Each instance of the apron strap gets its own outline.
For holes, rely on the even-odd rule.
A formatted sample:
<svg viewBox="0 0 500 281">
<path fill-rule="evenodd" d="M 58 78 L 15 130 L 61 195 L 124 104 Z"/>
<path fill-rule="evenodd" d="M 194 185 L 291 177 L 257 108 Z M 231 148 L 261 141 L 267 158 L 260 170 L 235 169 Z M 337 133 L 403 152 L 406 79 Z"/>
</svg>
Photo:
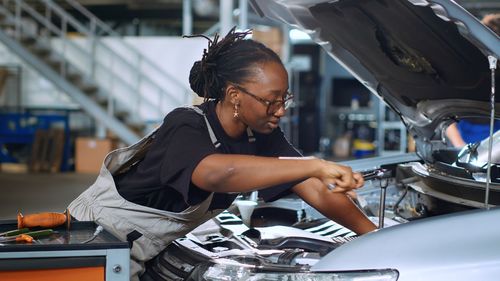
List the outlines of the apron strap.
<svg viewBox="0 0 500 281">
<path fill-rule="evenodd" d="M 251 143 L 255 142 L 256 139 L 255 138 L 252 130 L 248 127 L 247 128 L 248 142 Z"/>
<path fill-rule="evenodd" d="M 197 113 L 203 116 L 209 133 L 210 138 L 213 144 L 216 148 L 219 148 L 221 144 L 218 140 L 208 120 L 208 119 L 204 113 L 199 107 L 195 106 L 189 106 L 186 108 L 189 108 L 193 110 Z"/>
<path fill-rule="evenodd" d="M 215 147 L 218 148 L 221 144 L 216 137 L 214 132 L 208 120 L 208 119 L 204 113 L 199 107 L 195 106 L 189 106 L 186 108 L 189 108 L 193 110 L 197 113 L 203 116 L 208 129 L 211 140 Z M 255 137 L 252 130 L 248 127 L 247 126 L 247 130 L 248 142 L 251 143 L 255 142 Z"/>
</svg>

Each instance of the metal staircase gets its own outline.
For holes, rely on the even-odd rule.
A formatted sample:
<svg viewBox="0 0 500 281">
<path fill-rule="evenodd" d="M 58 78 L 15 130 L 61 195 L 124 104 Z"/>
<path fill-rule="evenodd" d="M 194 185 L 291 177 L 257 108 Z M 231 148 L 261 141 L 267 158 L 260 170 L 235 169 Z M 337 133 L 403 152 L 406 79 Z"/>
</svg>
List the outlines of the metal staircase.
<svg viewBox="0 0 500 281">
<path fill-rule="evenodd" d="M 75 0 L 58 1 L 80 13 L 77 19 L 51 0 L 30 1 L 26 0 L 3 0 L 0 6 L 0 41 L 18 56 L 73 99 L 77 103 L 101 125 L 111 131 L 126 144 L 132 144 L 144 134 L 145 122 L 149 120 L 161 120 L 164 114 L 174 108 L 187 102 L 189 90 L 181 83 L 171 77 L 124 40 L 107 25 L 94 16 Z"/>
</svg>

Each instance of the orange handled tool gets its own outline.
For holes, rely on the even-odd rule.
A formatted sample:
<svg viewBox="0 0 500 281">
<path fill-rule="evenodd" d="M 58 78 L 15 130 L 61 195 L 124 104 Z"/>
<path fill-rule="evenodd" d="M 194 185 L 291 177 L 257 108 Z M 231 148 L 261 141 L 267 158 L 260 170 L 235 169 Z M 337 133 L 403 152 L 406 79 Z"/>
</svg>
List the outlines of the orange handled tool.
<svg viewBox="0 0 500 281">
<path fill-rule="evenodd" d="M 0 239 L 0 243 L 11 242 L 25 242 L 30 243 L 33 241 L 33 237 L 32 237 L 29 235 L 23 234 L 18 235 L 13 237 L 8 237 Z"/>
<path fill-rule="evenodd" d="M 70 214 L 68 209 L 63 213 L 54 213 L 48 212 L 33 214 L 28 215 L 24 216 L 19 212 L 17 217 L 18 223 L 18 228 L 23 228 L 27 227 L 29 228 L 34 227 L 38 227 L 49 228 L 56 227 L 65 223 L 68 229 L 70 225 Z"/>
<path fill-rule="evenodd" d="M 25 234 L 21 234 L 15 237 L 15 239 L 16 242 L 25 242 L 30 243 L 34 240 L 33 239 L 31 236 Z"/>
</svg>

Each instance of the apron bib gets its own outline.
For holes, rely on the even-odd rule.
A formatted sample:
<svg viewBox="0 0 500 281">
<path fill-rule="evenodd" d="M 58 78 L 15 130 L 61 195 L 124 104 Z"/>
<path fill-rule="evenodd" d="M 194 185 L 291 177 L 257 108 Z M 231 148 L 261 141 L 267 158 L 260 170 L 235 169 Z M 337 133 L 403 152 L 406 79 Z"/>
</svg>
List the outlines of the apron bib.
<svg viewBox="0 0 500 281">
<path fill-rule="evenodd" d="M 156 256 L 172 241 L 183 236 L 204 222 L 214 217 L 224 210 L 208 210 L 213 197 L 213 192 L 204 201 L 181 212 L 171 212 L 140 205 L 126 200 L 118 192 L 112 175 L 125 172 L 145 155 L 156 134 L 156 130 L 130 147 L 118 149 L 109 153 L 105 158 L 96 182 L 92 185 L 71 203 L 68 208 L 73 217 L 81 221 L 93 221 L 118 238 L 131 244 L 131 257 L 130 270 L 131 280 L 137 280 L 144 271 L 144 263 Z M 204 115 L 212 141 L 216 147 L 220 144 L 215 137 L 206 117 L 200 109 L 191 107 L 198 113 Z"/>
</svg>

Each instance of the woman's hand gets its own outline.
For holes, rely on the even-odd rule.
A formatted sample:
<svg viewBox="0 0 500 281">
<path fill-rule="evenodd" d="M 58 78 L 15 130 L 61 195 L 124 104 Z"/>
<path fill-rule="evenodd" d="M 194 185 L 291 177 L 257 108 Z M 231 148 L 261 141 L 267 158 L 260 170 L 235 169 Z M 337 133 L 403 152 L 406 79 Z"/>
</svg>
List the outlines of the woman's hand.
<svg viewBox="0 0 500 281">
<path fill-rule="evenodd" d="M 319 172 L 317 177 L 330 189 L 334 192 L 346 192 L 350 190 L 360 188 L 364 183 L 364 179 L 360 173 L 353 172 L 350 167 L 324 160 L 320 160 L 320 167 Z"/>
</svg>

